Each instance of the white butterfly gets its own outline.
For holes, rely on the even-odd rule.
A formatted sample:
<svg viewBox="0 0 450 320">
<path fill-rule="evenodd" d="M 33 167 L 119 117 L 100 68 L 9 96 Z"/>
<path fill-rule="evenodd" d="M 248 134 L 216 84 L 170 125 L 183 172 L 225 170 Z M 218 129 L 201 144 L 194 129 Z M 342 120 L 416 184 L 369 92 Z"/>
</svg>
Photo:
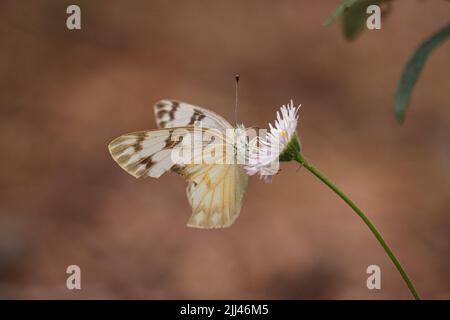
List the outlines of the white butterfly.
<svg viewBox="0 0 450 320">
<path fill-rule="evenodd" d="M 239 215 L 241 208 L 248 178 L 241 164 L 209 164 L 203 163 L 197 164 L 193 161 L 189 164 L 176 164 L 172 161 L 171 152 L 182 140 L 174 141 L 173 135 L 177 129 L 183 128 L 184 132 L 191 133 L 194 129 L 195 122 L 200 120 L 203 130 L 214 129 L 222 133 L 215 142 L 224 145 L 237 143 L 226 138 L 225 130 L 235 128 L 222 117 L 213 112 L 200 107 L 173 100 L 161 100 L 154 107 L 155 117 L 159 130 L 142 131 L 128 134 L 118 137 L 109 144 L 109 151 L 116 162 L 125 170 L 136 178 L 147 177 L 159 178 L 164 172 L 171 170 L 180 174 L 188 181 L 187 196 L 192 209 L 192 214 L 186 226 L 198 228 L 222 228 L 231 226 Z M 202 148 L 207 147 L 203 143 Z"/>
</svg>

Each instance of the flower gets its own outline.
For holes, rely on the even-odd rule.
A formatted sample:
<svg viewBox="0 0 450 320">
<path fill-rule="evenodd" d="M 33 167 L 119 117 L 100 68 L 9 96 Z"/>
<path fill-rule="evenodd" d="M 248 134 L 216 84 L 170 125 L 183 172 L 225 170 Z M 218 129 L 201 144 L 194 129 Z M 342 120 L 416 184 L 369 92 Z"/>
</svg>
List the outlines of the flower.
<svg viewBox="0 0 450 320">
<path fill-rule="evenodd" d="M 340 197 L 364 222 L 385 251 L 397 269 L 415 299 L 420 300 L 420 297 L 415 288 L 412 282 L 396 257 L 377 229 L 363 211 L 345 194 L 331 181 L 304 157 L 301 153 L 301 146 L 296 131 L 297 122 L 298 118 L 297 114 L 299 107 L 294 108 L 292 100 L 287 106 L 282 105 L 281 112 L 277 112 L 277 118 L 275 122 L 275 127 L 269 124 L 270 132 L 266 133 L 263 140 L 257 137 L 249 141 L 247 145 L 248 154 L 247 163 L 244 167 L 248 175 L 253 175 L 257 173 L 266 180 L 270 181 L 272 176 L 278 172 L 279 161 L 289 161 L 294 160 L 304 167 Z"/>
<path fill-rule="evenodd" d="M 277 118 L 273 127 L 269 122 L 270 131 L 266 132 L 265 136 L 253 139 L 249 144 L 249 156 L 245 168 L 247 175 L 253 175 L 257 173 L 268 182 L 271 181 L 271 177 L 279 171 L 279 161 L 288 161 L 293 160 L 296 155 L 300 152 L 300 144 L 296 132 L 298 117 L 297 115 L 300 105 L 295 108 L 292 99 L 287 106 L 283 105 L 277 113 Z"/>
</svg>

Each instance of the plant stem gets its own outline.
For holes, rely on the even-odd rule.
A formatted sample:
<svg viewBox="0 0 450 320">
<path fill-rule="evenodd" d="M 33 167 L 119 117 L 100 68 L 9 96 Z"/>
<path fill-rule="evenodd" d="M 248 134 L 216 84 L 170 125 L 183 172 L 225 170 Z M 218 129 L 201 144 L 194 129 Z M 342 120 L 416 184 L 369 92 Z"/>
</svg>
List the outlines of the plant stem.
<svg viewBox="0 0 450 320">
<path fill-rule="evenodd" d="M 368 227 L 381 245 L 399 272 L 410 291 L 416 300 L 420 300 L 420 297 L 411 281 L 398 260 L 392 251 L 379 232 L 372 223 L 369 219 L 357 205 L 336 186 L 329 180 L 316 168 L 305 159 L 300 153 L 296 153 L 295 160 L 301 164 L 324 183 L 349 205 L 364 222 Z"/>
</svg>

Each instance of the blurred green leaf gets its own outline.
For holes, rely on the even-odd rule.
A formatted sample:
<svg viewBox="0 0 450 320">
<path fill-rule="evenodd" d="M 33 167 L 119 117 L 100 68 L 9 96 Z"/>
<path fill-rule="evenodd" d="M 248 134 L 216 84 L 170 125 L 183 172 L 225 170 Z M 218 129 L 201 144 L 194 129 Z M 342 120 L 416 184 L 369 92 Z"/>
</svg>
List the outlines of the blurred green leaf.
<svg viewBox="0 0 450 320">
<path fill-rule="evenodd" d="M 324 23 L 325 26 L 328 26 L 334 22 L 339 16 L 343 14 L 345 10 L 346 10 L 360 0 L 342 0 L 341 4 L 339 4 L 335 10 L 327 19 Z"/>
<path fill-rule="evenodd" d="M 365 27 L 368 16 L 366 11 L 368 6 L 373 5 L 380 5 L 384 0 L 361 0 L 356 3 L 343 12 L 342 17 L 342 29 L 344 34 L 346 38 L 350 40 L 354 39 L 359 32 Z"/>
<path fill-rule="evenodd" d="M 450 35 L 450 24 L 449 24 L 436 33 L 427 40 L 418 48 L 409 61 L 404 69 L 398 85 L 395 102 L 395 114 L 398 122 L 401 123 L 404 121 L 407 108 L 409 104 L 413 89 L 430 54 L 437 46 L 445 41 Z"/>
</svg>

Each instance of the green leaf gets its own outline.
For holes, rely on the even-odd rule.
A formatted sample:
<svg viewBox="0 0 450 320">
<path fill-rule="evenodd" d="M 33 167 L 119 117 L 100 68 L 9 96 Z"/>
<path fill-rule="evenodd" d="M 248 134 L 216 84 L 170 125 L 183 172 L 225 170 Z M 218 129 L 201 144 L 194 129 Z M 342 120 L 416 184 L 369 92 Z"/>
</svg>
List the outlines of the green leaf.
<svg viewBox="0 0 450 320">
<path fill-rule="evenodd" d="M 341 4 L 339 4 L 335 10 L 327 19 L 324 23 L 324 26 L 328 26 L 334 22 L 339 16 L 343 14 L 345 10 L 346 10 L 360 0 L 342 0 Z"/>
<path fill-rule="evenodd" d="M 348 40 L 354 39 L 359 32 L 365 27 L 368 16 L 366 10 L 371 5 L 380 5 L 384 0 L 361 0 L 356 3 L 343 12 L 342 17 L 342 29 L 345 36 Z"/>
<path fill-rule="evenodd" d="M 432 51 L 447 39 L 450 35 L 450 24 L 449 24 L 436 33 L 423 43 L 416 51 L 410 59 L 403 71 L 401 78 L 399 82 L 395 100 L 395 114 L 398 122 L 401 123 L 404 121 L 406 112 L 412 93 L 414 87 L 427 60 Z"/>
</svg>

